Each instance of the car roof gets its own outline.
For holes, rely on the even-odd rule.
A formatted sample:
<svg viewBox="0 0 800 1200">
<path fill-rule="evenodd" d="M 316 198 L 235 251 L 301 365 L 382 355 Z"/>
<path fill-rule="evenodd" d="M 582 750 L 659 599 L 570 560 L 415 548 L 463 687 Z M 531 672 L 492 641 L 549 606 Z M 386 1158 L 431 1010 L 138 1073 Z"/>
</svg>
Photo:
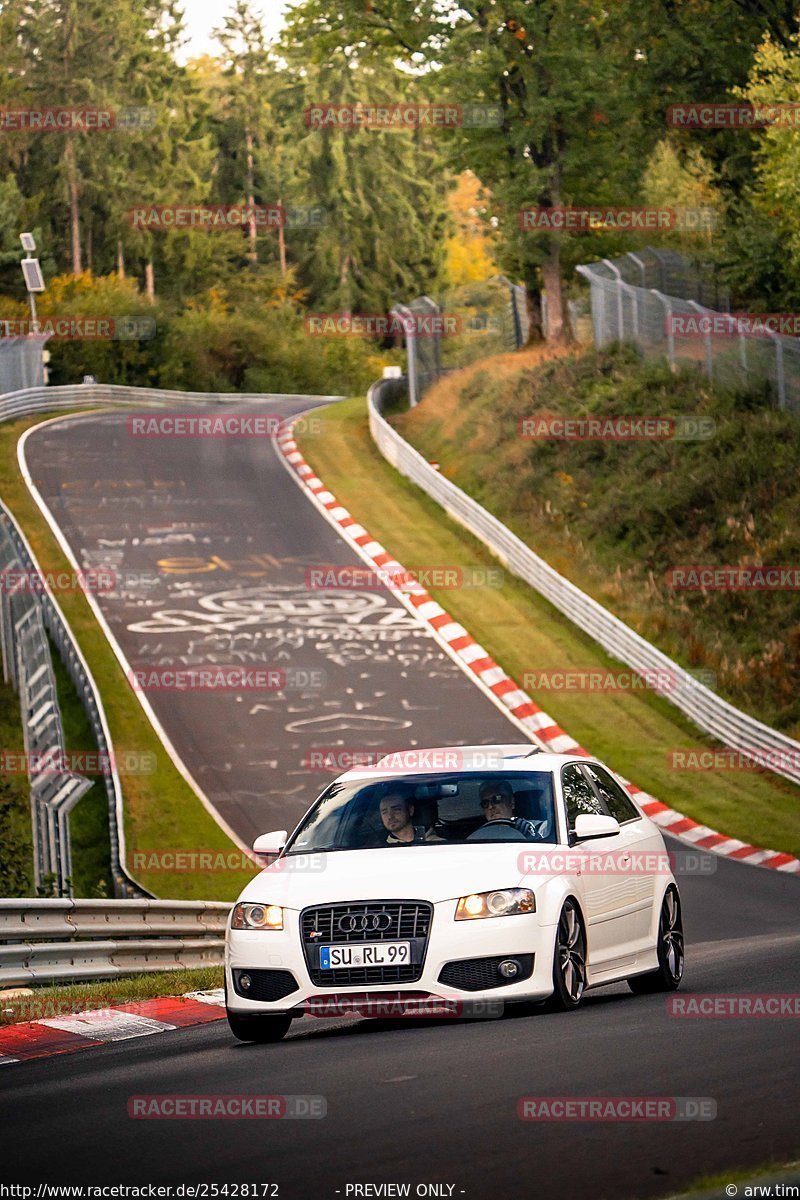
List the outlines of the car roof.
<svg viewBox="0 0 800 1200">
<path fill-rule="evenodd" d="M 584 754 L 557 754 L 542 751 L 530 743 L 413 748 L 389 753 L 372 765 L 355 766 L 339 776 L 338 780 L 349 781 L 372 779 L 387 772 L 411 775 L 440 774 L 474 770 L 482 771 L 527 772 L 534 770 L 555 772 L 564 764 L 575 760 L 594 761 Z"/>
</svg>

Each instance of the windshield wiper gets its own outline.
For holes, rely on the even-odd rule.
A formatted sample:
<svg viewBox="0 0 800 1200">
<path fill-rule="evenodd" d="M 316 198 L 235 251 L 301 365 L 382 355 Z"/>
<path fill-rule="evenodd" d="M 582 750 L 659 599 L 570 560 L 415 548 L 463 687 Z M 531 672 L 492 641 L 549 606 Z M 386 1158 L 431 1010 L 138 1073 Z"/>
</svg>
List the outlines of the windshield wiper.
<svg viewBox="0 0 800 1200">
<path fill-rule="evenodd" d="M 291 850 L 286 852 L 286 857 L 306 855 L 310 854 L 326 852 L 332 852 L 340 850 L 348 849 L 348 847 L 332 846 L 315 846 L 298 850 Z"/>
</svg>

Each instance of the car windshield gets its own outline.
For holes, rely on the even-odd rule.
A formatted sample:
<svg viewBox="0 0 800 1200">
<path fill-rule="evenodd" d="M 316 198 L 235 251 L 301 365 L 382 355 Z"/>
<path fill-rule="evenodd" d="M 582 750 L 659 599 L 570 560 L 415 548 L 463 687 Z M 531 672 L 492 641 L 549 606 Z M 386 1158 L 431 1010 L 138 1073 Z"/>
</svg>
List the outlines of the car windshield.
<svg viewBox="0 0 800 1200">
<path fill-rule="evenodd" d="M 395 847 L 413 844 L 430 846 L 479 841 L 527 841 L 552 842 L 557 841 L 551 773 L 547 772 L 511 773 L 476 771 L 435 775 L 408 775 L 335 782 L 325 791 L 288 843 L 286 854 L 307 854 L 313 852 Z"/>
</svg>

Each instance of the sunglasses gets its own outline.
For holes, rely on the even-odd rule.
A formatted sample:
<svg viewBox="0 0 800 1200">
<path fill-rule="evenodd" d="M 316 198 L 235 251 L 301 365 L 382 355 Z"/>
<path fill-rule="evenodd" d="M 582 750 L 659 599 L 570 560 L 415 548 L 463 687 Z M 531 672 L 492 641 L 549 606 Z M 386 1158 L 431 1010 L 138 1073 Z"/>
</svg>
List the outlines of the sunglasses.
<svg viewBox="0 0 800 1200">
<path fill-rule="evenodd" d="M 483 797 L 480 801 L 481 809 L 497 803 L 510 803 L 511 797 L 503 795 L 492 795 Z"/>
</svg>

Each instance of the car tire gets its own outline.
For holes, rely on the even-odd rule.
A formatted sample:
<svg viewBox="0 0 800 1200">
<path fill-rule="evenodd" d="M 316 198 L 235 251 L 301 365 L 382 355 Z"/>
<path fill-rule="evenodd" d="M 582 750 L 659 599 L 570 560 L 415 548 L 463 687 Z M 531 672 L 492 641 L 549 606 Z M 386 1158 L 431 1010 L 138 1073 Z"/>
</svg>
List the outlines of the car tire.
<svg viewBox="0 0 800 1200">
<path fill-rule="evenodd" d="M 287 1014 L 274 1014 L 253 1016 L 240 1014 L 226 1010 L 228 1023 L 232 1033 L 239 1041 L 255 1043 L 273 1043 L 281 1040 L 288 1030 L 291 1023 L 291 1017 Z"/>
<path fill-rule="evenodd" d="M 636 995 L 676 991 L 682 980 L 684 965 L 684 943 L 680 897 L 676 888 L 671 885 L 667 890 L 663 899 L 659 921 L 657 948 L 658 966 L 655 970 L 641 975 L 631 977 L 627 980 L 630 990 Z"/>
<path fill-rule="evenodd" d="M 553 993 L 546 1005 L 552 1011 L 571 1011 L 579 1008 L 586 986 L 586 936 L 582 917 L 576 901 L 569 897 L 562 907 L 556 932 L 553 960 Z"/>
</svg>

